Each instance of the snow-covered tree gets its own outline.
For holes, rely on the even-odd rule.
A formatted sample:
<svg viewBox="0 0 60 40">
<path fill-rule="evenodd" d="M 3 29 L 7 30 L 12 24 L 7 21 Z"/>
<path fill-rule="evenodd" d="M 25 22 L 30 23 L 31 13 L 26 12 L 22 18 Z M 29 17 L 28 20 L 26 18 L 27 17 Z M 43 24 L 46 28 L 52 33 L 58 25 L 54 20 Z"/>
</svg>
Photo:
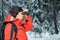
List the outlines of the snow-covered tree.
<svg viewBox="0 0 60 40">
<path fill-rule="evenodd" d="M 38 33 L 40 34 L 44 32 L 45 33 L 48 32 L 48 33 L 53 34 L 56 32 L 56 33 L 58 33 L 58 31 L 60 31 L 60 12 L 59 12 L 60 8 L 59 7 L 60 7 L 60 1 L 59 0 L 56 0 L 54 1 L 54 0 L 0 0 L 0 14 L 1 16 L 0 19 L 2 19 L 2 18 L 6 18 L 7 15 L 9 10 L 12 6 L 18 6 L 23 8 L 26 8 L 30 10 L 30 12 L 29 12 L 32 17 L 33 20 L 33 24 L 34 26 L 32 30 L 33 32 Z M 4 15 L 4 16 L 3 16 Z M 57 31 L 56 31 L 57 30 Z"/>
</svg>

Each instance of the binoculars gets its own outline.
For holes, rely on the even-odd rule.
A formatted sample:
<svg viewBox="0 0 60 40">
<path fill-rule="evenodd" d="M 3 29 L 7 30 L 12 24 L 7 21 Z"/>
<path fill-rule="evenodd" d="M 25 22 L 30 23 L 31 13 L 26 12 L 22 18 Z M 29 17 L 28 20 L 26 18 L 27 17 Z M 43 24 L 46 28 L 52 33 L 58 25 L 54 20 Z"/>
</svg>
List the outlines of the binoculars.
<svg viewBox="0 0 60 40">
<path fill-rule="evenodd" d="M 29 15 L 29 10 L 24 8 L 23 9 L 23 15 Z"/>
<path fill-rule="evenodd" d="M 25 15 L 29 15 L 29 12 L 24 12 L 21 14 Z"/>
</svg>

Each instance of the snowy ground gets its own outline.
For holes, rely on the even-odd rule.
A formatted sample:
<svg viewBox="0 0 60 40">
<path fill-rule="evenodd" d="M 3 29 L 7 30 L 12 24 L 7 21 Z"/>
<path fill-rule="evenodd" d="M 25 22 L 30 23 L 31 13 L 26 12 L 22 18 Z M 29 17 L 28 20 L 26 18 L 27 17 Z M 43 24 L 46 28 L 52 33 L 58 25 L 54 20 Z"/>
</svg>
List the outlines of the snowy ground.
<svg viewBox="0 0 60 40">
<path fill-rule="evenodd" d="M 57 34 L 52 35 L 48 35 L 48 33 L 42 35 L 44 36 L 42 38 L 38 37 L 39 38 L 34 38 L 34 33 L 30 34 L 28 33 L 30 32 L 27 32 L 28 38 L 28 40 L 60 40 L 60 33 L 56 35 Z"/>
</svg>

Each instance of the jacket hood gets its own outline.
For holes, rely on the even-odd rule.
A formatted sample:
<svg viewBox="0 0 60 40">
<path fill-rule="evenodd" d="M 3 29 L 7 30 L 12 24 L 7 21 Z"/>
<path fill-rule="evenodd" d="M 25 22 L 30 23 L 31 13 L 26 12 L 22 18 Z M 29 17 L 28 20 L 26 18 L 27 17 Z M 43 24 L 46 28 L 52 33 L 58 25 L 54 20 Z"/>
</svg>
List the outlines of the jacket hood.
<svg viewBox="0 0 60 40">
<path fill-rule="evenodd" d="M 11 21 L 12 15 L 9 13 L 7 17 L 6 17 L 4 21 L 7 22 Z"/>
</svg>

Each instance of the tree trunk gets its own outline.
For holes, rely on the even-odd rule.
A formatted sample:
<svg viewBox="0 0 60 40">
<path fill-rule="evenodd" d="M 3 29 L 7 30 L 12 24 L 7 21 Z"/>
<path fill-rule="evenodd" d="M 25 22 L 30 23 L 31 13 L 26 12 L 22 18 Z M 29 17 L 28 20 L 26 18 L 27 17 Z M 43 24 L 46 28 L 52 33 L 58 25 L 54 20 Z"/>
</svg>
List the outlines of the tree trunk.
<svg viewBox="0 0 60 40">
<path fill-rule="evenodd" d="M 3 9 L 3 0 L 2 1 L 2 20 L 4 20 L 4 16 Z"/>
<path fill-rule="evenodd" d="M 56 0 L 54 0 L 53 8 L 55 9 L 53 9 L 54 15 L 54 19 L 55 29 L 55 33 L 58 34 L 59 30 L 58 32 L 57 23 L 56 17 L 57 15 L 56 3 Z"/>
</svg>

